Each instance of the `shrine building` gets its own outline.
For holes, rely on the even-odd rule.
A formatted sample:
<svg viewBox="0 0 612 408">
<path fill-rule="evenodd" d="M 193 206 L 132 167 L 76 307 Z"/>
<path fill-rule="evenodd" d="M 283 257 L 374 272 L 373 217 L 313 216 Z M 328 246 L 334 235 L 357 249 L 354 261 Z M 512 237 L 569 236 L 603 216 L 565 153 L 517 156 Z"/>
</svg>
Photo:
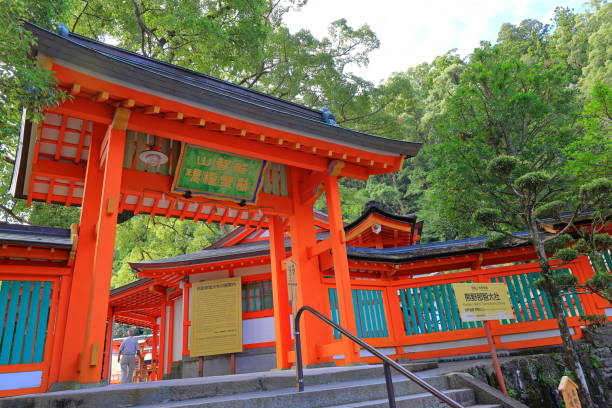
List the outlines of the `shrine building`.
<svg viewBox="0 0 612 408">
<path fill-rule="evenodd" d="M 55 33 L 25 22 L 37 41 L 32 54 L 55 75 L 58 88 L 67 92 L 67 100 L 42 109 L 43 119 L 38 123 L 23 120 L 11 188 L 12 195 L 33 202 L 81 207 L 80 221 L 70 231 L 0 224 L 0 333 L 0 397 L 106 384 L 110 378 L 114 322 L 150 328 L 153 334 L 147 341 L 152 370 L 144 380 L 290 368 L 295 361 L 291 315 L 304 306 L 315 308 L 391 357 L 413 359 L 483 352 L 489 350 L 481 323 L 460 321 L 450 284 L 458 282 L 503 282 L 508 285 L 516 319 L 490 322 L 496 347 L 510 349 L 560 343 L 556 320 L 552 318 L 547 297 L 534 286 L 540 272 L 532 247 L 512 243 L 495 251 L 484 246 L 485 237 L 439 243 L 419 244 L 422 225 L 414 215 L 396 215 L 375 204 L 366 207 L 360 217 L 347 225 L 343 222 L 338 181 L 342 178 L 363 179 L 400 170 L 405 159 L 418 154 L 421 144 L 377 137 L 337 126 L 331 115 L 65 31 Z M 234 230 L 209 247 L 192 254 L 131 264 L 141 280 L 110 290 L 117 223 L 142 214 L 234 226 Z M 302 358 L 305 365 L 371 362 L 372 357 L 311 315 L 305 315 L 301 324 Z M 582 337 L 582 315 L 600 313 L 612 315 L 611 305 L 594 295 L 570 292 L 563 295 L 569 325 L 575 338 Z M 560 273 L 574 273 L 582 283 L 594 273 L 588 258 L 582 257 L 566 265 L 554 264 Z M 313 210 L 314 202 L 325 197 L 325 213 Z M 608 251 L 602 255 L 612 267 Z"/>
<path fill-rule="evenodd" d="M 390 213 L 376 203 L 369 203 L 356 220 L 344 226 L 356 333 L 388 356 L 413 360 L 467 354 L 487 353 L 488 347 L 482 322 L 461 322 L 451 283 L 463 282 L 502 282 L 508 285 L 516 320 L 491 321 L 496 348 L 508 350 L 560 344 L 561 340 L 545 294 L 537 289 L 535 282 L 540 277 L 534 249 L 526 243 L 510 243 L 503 248 L 491 249 L 485 246 L 486 236 L 451 241 L 419 244 L 422 225 L 414 215 L 400 216 Z M 152 373 L 147 380 L 257 372 L 289 367 L 296 359 L 291 343 L 285 349 L 275 330 L 277 315 L 273 296 L 271 250 L 268 230 L 239 227 L 201 251 L 164 259 L 130 263 L 141 279 L 111 291 L 108 321 L 151 328 Z M 193 355 L 190 348 L 192 320 L 197 319 L 192 300 L 194 284 L 215 281 L 229 277 L 240 277 L 242 314 L 242 351 L 237 353 L 221 353 L 200 358 Z M 612 317 L 612 307 L 604 300 L 595 295 L 580 294 L 574 291 L 562 297 L 574 338 L 581 338 L 582 317 L 586 314 L 604 314 Z M 336 282 L 330 253 L 320 253 L 318 279 L 322 282 L 323 313 L 340 323 Z M 335 341 L 317 348 L 320 363 L 341 363 L 343 356 L 338 334 L 327 328 Z M 558 265 L 558 273 L 574 273 L 582 283 L 593 275 L 589 258 L 582 257 L 568 265 Z M 326 214 L 315 211 L 318 241 L 326 240 L 330 233 Z M 359 361 L 369 363 L 378 361 L 368 353 L 360 350 Z M 284 243 L 285 258 L 291 259 L 291 239 L 287 236 Z M 608 268 L 612 267 L 612 258 L 608 251 L 603 255 Z M 281 319 L 292 321 L 291 307 Z M 106 375 L 113 381 L 110 370 Z M 555 227 L 543 222 L 549 229 Z"/>
<path fill-rule="evenodd" d="M 19 354 L 3 367 L 0 376 L 25 373 L 38 379 L 35 385 L 0 391 L 0 395 L 77 387 L 100 383 L 107 351 L 109 294 L 117 220 L 133 215 L 145 214 L 269 230 L 271 245 L 273 295 L 279 316 L 288 314 L 286 277 L 282 269 L 285 234 L 292 237 L 298 305 L 323 306 L 321 281 L 309 277 L 319 272 L 318 255 L 331 251 L 338 287 L 339 313 L 346 328 L 355 331 L 338 182 L 341 177 L 365 180 L 371 175 L 399 171 L 405 158 L 416 155 L 421 144 L 377 137 L 337 126 L 332 118 L 312 109 L 65 31 L 53 32 L 25 22 L 37 40 L 33 53 L 42 65 L 54 72 L 58 87 L 66 91 L 68 98 L 56 106 L 45 107 L 41 123 L 23 122 L 11 189 L 15 196 L 27 200 L 81 207 L 81 217 L 76 231 L 74 259 L 53 276 L 57 281 L 51 285 L 52 315 L 47 319 L 54 332 L 54 353 L 38 363 L 26 363 Z M 335 341 L 319 322 L 309 315 L 304 322 L 304 360 L 308 365 L 321 361 L 317 348 Z M 329 238 L 318 242 L 313 204 L 323 194 L 327 199 Z M 2 341 L 7 344 L 27 312 L 13 308 Z M 290 335 L 289 320 L 277 322 L 275 329 L 284 349 L 289 349 Z M 358 353 L 348 339 L 342 340 L 345 363 L 357 361 Z M 22 291 L 17 288 L 3 294 L 11 305 Z M 43 275 L 32 274 L 27 278 L 34 282 L 43 282 Z M 13 277 L 0 271 L 0 281 L 12 281 Z M 19 258 L 10 262 L 27 262 Z"/>
</svg>

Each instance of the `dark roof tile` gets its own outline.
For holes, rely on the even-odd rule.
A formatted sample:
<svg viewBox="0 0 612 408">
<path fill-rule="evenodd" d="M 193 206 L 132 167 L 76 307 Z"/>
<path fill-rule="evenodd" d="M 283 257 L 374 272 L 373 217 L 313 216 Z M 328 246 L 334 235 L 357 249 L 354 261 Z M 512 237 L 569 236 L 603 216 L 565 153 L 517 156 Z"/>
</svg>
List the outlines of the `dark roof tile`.
<svg viewBox="0 0 612 408">
<path fill-rule="evenodd" d="M 57 228 L 35 226 L 15 224 L 5 223 L 0 223 L 0 243 L 6 243 L 22 245 L 31 245 L 61 248 L 72 248 L 72 243 L 70 236 L 70 230 Z"/>
</svg>

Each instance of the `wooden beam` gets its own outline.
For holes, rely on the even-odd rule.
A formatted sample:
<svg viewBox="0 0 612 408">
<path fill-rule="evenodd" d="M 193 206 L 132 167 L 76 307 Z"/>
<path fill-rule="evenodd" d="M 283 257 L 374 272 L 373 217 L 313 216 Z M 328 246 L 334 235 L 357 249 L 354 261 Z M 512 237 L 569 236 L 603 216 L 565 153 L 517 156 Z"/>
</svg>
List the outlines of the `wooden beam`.
<svg viewBox="0 0 612 408">
<path fill-rule="evenodd" d="M 160 106 L 156 105 L 146 106 L 143 112 L 145 114 L 159 114 L 160 112 Z"/>
<path fill-rule="evenodd" d="M 268 144 L 264 144 L 236 136 L 228 135 L 222 138 L 218 138 L 218 133 L 204 129 L 187 126 L 182 123 L 171 121 L 166 121 L 160 118 L 148 116 L 134 111 L 130 119 L 130 129 L 145 133 L 155 129 L 156 135 L 189 143 L 206 146 L 215 149 L 223 150 L 245 155 L 273 161 L 277 163 L 318 171 L 327 171 L 329 163 L 328 159 Z M 365 180 L 368 176 L 366 168 L 350 164 L 346 164 L 341 172 L 343 176 Z"/>
<path fill-rule="evenodd" d="M 7 246 L 6 249 L 3 245 L 0 249 L 0 257 L 15 258 L 37 259 L 52 260 L 63 260 L 67 261 L 69 259 L 70 251 L 66 249 L 44 248 L 25 247 L 17 246 Z"/>
<path fill-rule="evenodd" d="M 163 114 L 164 119 L 173 120 L 182 120 L 184 115 L 180 112 L 167 112 Z"/>
<path fill-rule="evenodd" d="M 107 91 L 103 91 L 98 93 L 93 97 L 93 100 L 96 102 L 104 102 L 108 100 L 109 98 L 109 92 Z"/>
<path fill-rule="evenodd" d="M 226 128 L 226 126 L 225 124 L 215 123 L 210 123 L 210 122 L 206 124 L 206 129 L 210 131 L 223 132 L 225 132 Z"/>
<path fill-rule="evenodd" d="M 201 118 L 188 118 L 184 120 L 184 122 L 185 124 L 191 126 L 198 126 L 202 127 L 206 125 L 206 120 L 205 120 Z"/>
<path fill-rule="evenodd" d="M 81 86 L 78 84 L 73 84 L 70 90 L 70 95 L 71 95 L 75 96 L 79 94 L 81 90 Z"/>
<path fill-rule="evenodd" d="M 75 118 L 89 120 L 105 124 L 110 124 L 112 121 L 114 116 L 115 108 L 107 104 L 97 103 L 91 100 L 77 96 L 71 101 L 67 101 L 62 104 L 61 105 L 47 108 L 46 111 L 62 115 L 67 115 Z"/>
<path fill-rule="evenodd" d="M 135 106 L 135 100 L 133 99 L 126 99 L 122 101 L 121 100 L 120 106 L 124 108 L 131 108 Z"/>
</svg>

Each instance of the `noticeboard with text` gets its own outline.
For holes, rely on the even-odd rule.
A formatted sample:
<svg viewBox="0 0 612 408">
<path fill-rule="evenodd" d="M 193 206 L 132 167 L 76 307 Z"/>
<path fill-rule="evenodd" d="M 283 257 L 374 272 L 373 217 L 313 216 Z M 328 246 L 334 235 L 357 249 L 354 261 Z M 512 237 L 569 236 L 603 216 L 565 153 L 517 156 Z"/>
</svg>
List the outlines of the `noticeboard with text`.
<svg viewBox="0 0 612 408">
<path fill-rule="evenodd" d="M 193 196 L 203 196 L 218 199 L 252 204 L 256 202 L 258 193 L 262 183 L 262 179 L 266 165 L 266 160 L 259 159 L 189 144 L 183 144 L 172 186 L 172 192 L 182 194 L 188 192 Z"/>
<path fill-rule="evenodd" d="M 454 291 L 457 305 L 463 322 L 509 319 L 515 319 L 512 307 L 507 286 L 502 283 L 453 283 L 451 285 Z"/>
<path fill-rule="evenodd" d="M 242 325 L 241 277 L 195 282 L 192 287 L 190 353 L 192 357 L 224 354 L 241 352 L 243 348 Z"/>
</svg>

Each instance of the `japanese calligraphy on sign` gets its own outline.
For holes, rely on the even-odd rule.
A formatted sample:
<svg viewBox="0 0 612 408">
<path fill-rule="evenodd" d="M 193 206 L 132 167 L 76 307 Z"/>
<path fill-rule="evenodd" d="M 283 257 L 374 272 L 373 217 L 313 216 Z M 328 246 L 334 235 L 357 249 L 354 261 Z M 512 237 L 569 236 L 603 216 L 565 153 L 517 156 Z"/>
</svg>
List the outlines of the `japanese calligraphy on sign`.
<svg viewBox="0 0 612 408">
<path fill-rule="evenodd" d="M 293 314 L 295 316 L 297 312 L 297 301 L 298 297 L 297 293 L 297 289 L 296 262 L 290 258 L 285 260 L 286 271 L 288 288 L 288 296 L 291 303 Z"/>
<path fill-rule="evenodd" d="M 508 319 L 513 319 L 514 315 L 507 287 L 504 283 L 454 283 L 452 285 L 462 321 L 466 322 L 471 321 L 478 321 Z"/>
<path fill-rule="evenodd" d="M 193 283 L 193 299 L 191 305 L 191 319 L 190 356 L 203 356 L 242 352 L 242 314 L 241 291 L 241 277 Z"/>
<path fill-rule="evenodd" d="M 182 194 L 188 191 L 194 196 L 199 195 L 219 199 L 248 203 L 255 203 L 260 187 L 266 161 L 241 155 L 208 149 L 200 146 L 184 144 L 182 148 L 172 187 L 172 192 Z"/>
</svg>

